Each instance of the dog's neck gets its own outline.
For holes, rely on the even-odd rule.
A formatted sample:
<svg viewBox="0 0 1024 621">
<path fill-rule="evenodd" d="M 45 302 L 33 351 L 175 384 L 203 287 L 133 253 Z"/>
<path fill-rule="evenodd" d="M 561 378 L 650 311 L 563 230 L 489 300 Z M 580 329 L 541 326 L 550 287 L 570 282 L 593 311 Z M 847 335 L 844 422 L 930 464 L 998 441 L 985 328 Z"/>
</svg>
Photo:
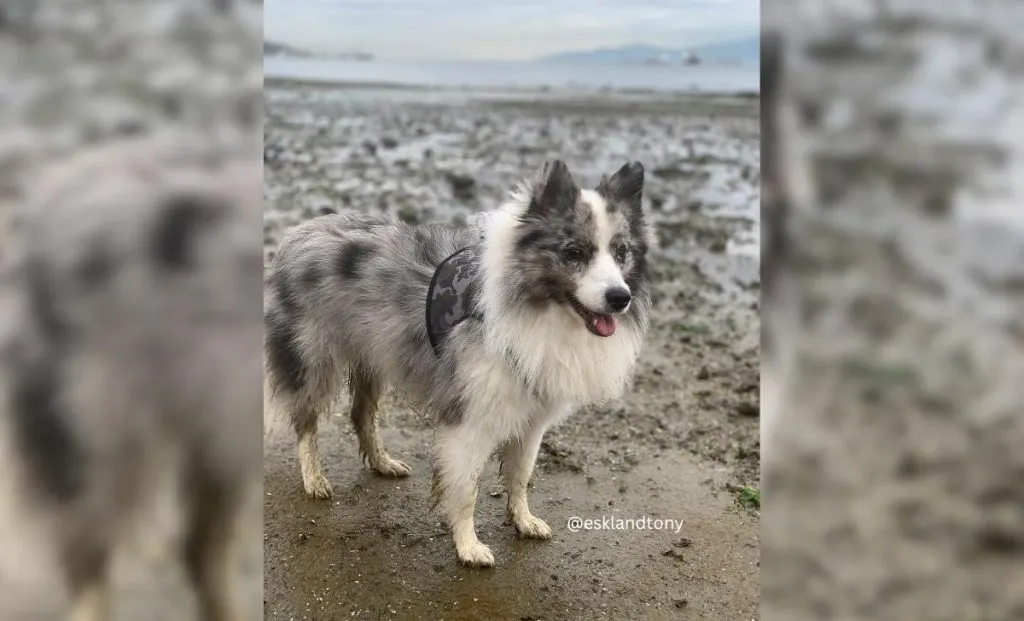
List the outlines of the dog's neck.
<svg viewBox="0 0 1024 621">
<path fill-rule="evenodd" d="M 507 279 L 511 256 L 515 249 L 516 227 L 526 204 L 521 201 L 513 201 L 480 219 L 484 234 L 478 275 L 480 286 L 478 306 L 482 311 L 486 345 L 493 355 L 505 358 L 532 392 L 554 400 L 571 402 L 580 405 L 601 403 L 620 397 L 630 384 L 643 339 L 642 329 L 624 323 L 613 336 L 602 338 L 590 333 L 568 306 L 554 303 L 538 308 L 523 305 L 504 284 Z"/>
</svg>

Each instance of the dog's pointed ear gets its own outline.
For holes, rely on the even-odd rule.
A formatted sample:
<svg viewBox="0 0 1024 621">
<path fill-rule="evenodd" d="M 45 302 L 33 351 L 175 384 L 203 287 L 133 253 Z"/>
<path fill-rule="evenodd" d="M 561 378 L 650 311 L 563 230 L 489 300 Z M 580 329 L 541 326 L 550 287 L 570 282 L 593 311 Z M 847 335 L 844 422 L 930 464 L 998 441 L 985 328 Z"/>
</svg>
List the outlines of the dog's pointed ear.
<svg viewBox="0 0 1024 621">
<path fill-rule="evenodd" d="M 597 193 L 612 203 L 624 204 L 636 211 L 640 211 L 641 207 L 644 179 L 644 168 L 640 162 L 634 161 L 623 166 L 610 178 L 604 177 L 596 189 Z"/>
<path fill-rule="evenodd" d="M 534 182 L 529 211 L 538 214 L 548 214 L 562 209 L 566 209 L 575 204 L 580 191 L 570 173 L 566 164 L 560 160 L 552 160 L 545 163 L 538 172 Z"/>
</svg>

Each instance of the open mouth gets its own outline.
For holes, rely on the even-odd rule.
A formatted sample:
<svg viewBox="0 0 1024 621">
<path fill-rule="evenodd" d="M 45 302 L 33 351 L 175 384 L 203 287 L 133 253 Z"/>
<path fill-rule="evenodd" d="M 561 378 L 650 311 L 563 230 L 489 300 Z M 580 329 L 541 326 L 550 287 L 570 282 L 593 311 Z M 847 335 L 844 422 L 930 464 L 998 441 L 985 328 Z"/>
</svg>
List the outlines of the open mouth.
<svg viewBox="0 0 1024 621">
<path fill-rule="evenodd" d="M 616 320 L 612 315 L 593 312 L 588 309 L 574 297 L 569 297 L 570 304 L 574 310 L 583 320 L 585 325 L 590 332 L 601 337 L 608 337 L 614 335 L 616 328 Z"/>
</svg>

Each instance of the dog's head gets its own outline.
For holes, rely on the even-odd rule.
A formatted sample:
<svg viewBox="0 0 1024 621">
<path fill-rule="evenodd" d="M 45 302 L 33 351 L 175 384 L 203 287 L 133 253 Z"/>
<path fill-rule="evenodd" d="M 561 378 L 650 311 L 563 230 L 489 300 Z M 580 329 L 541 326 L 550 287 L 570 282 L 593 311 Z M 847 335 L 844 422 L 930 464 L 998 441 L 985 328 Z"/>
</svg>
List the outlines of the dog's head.
<svg viewBox="0 0 1024 621">
<path fill-rule="evenodd" d="M 579 317 L 580 325 L 601 338 L 614 334 L 619 318 L 629 317 L 637 296 L 646 296 L 646 258 L 649 242 L 649 235 L 641 207 L 644 178 L 643 166 L 638 162 L 627 163 L 613 175 L 605 178 L 593 190 L 579 189 L 563 161 L 547 162 L 529 186 L 528 203 L 516 227 L 515 248 L 511 255 L 512 269 L 519 293 L 527 303 L 536 306 L 558 304 Z"/>
</svg>

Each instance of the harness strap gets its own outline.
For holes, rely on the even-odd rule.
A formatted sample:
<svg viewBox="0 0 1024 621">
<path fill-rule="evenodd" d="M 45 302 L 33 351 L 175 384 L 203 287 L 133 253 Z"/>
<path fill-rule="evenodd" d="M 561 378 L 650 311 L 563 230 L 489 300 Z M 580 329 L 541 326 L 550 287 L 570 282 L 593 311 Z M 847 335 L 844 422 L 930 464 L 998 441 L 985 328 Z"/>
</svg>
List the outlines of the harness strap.
<svg viewBox="0 0 1024 621">
<path fill-rule="evenodd" d="M 439 355 L 445 339 L 456 326 L 467 318 L 482 320 L 482 315 L 476 310 L 477 284 L 475 280 L 476 270 L 472 254 L 465 251 L 469 248 L 462 248 L 443 260 L 436 269 L 429 286 L 426 303 L 426 323 L 429 340 L 435 354 Z"/>
</svg>

